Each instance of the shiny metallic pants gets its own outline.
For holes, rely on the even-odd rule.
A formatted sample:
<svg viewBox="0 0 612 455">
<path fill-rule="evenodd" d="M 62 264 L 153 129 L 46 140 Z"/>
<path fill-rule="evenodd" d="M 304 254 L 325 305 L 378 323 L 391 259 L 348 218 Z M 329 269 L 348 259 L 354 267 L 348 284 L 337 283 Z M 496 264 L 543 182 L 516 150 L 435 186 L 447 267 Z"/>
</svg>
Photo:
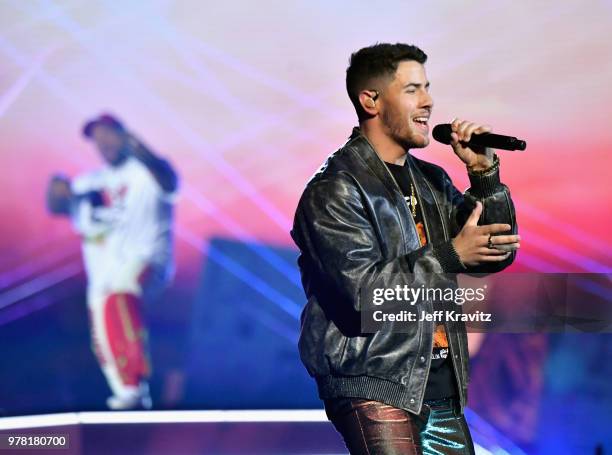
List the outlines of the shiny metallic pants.
<svg viewBox="0 0 612 455">
<path fill-rule="evenodd" d="M 474 449 L 470 433 L 464 417 L 454 415 L 454 400 L 439 400 L 426 402 L 420 415 L 416 415 L 400 409 L 376 401 L 360 399 L 346 398 L 335 400 L 325 400 L 326 414 L 336 429 L 342 436 L 351 455 L 397 455 L 401 454 L 420 455 L 460 455 L 474 455 Z"/>
</svg>

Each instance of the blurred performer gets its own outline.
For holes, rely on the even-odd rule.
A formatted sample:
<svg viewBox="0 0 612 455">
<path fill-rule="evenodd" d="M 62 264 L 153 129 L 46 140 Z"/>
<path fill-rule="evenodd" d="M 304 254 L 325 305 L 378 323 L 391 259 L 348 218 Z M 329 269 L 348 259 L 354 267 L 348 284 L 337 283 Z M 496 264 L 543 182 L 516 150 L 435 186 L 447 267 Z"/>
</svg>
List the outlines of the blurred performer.
<svg viewBox="0 0 612 455">
<path fill-rule="evenodd" d="M 94 142 L 106 164 L 101 169 L 81 175 L 72 181 L 62 176 L 52 177 L 47 194 L 47 205 L 52 214 L 69 216 L 82 239 L 83 256 L 88 280 L 87 299 L 92 335 L 93 349 L 113 394 L 106 402 L 110 409 L 151 408 L 151 402 L 147 379 L 151 375 L 147 343 L 147 333 L 142 314 L 143 304 L 156 298 L 167 285 L 173 275 L 172 222 L 173 203 L 178 182 L 177 175 L 169 163 L 155 154 L 137 139 L 115 118 L 109 115 L 103 115 L 85 124 L 83 135 Z"/>
</svg>

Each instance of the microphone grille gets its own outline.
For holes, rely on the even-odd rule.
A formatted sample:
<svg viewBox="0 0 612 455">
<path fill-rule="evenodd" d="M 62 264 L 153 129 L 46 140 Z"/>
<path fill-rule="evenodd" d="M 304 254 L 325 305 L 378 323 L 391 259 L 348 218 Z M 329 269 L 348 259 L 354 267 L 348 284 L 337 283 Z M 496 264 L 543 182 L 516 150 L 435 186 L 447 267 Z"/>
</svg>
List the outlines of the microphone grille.
<svg viewBox="0 0 612 455">
<path fill-rule="evenodd" d="M 435 140 L 442 143 L 447 145 L 451 143 L 451 134 L 452 130 L 450 124 L 439 124 L 434 127 L 432 131 L 432 135 Z"/>
</svg>

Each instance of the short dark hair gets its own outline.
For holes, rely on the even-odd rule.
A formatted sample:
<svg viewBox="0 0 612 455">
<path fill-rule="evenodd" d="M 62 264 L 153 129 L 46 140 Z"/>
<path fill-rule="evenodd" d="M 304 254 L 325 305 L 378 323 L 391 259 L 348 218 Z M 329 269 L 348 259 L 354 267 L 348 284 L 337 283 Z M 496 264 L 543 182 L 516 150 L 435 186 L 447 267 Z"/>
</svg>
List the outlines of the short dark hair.
<svg viewBox="0 0 612 455">
<path fill-rule="evenodd" d="M 346 88 L 350 99 L 356 110 L 359 120 L 362 120 L 367 115 L 363 109 L 359 101 L 359 94 L 362 90 L 367 89 L 374 79 L 384 77 L 393 77 L 397 69 L 400 62 L 410 60 L 415 61 L 421 64 L 425 63 L 427 59 L 427 55 L 417 46 L 399 43 L 394 44 L 384 43 L 378 43 L 361 49 L 351 55 L 348 67 L 346 73 Z"/>
</svg>

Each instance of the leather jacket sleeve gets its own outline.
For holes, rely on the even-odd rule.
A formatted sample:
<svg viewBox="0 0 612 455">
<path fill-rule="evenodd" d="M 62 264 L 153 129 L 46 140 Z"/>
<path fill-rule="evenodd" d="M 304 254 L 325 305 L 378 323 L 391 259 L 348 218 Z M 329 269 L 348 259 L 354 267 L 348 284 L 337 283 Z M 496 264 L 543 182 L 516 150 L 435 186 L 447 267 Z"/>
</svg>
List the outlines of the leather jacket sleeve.
<svg viewBox="0 0 612 455">
<path fill-rule="evenodd" d="M 369 214 L 374 209 L 366 204 L 366 198 L 362 198 L 358 185 L 347 175 L 339 173 L 324 176 L 310 183 L 299 203 L 291 235 L 302 252 L 299 265 L 304 266 L 306 261 L 317 273 L 319 280 L 325 280 L 350 302 L 355 311 L 360 311 L 362 307 L 360 300 L 361 292 L 376 283 L 376 287 L 392 287 L 406 284 L 414 286 L 433 285 L 430 281 L 443 271 L 439 258 L 441 251 L 448 248 L 447 244 L 436 247 L 428 245 L 394 258 L 385 260 Z"/>
<path fill-rule="evenodd" d="M 445 173 L 446 185 L 449 190 L 448 197 L 451 202 L 451 211 L 450 215 L 451 225 L 451 237 L 455 237 L 461 229 L 475 206 L 477 200 L 483 204 L 483 210 L 478 225 L 484 225 L 498 223 L 510 224 L 512 234 L 518 234 L 518 227 L 516 221 L 515 210 L 508 187 L 500 182 L 499 167 L 491 172 L 483 175 L 469 174 L 470 188 L 462 195 L 452 183 L 449 176 Z M 493 273 L 503 270 L 513 262 L 516 256 L 516 251 L 513 251 L 505 261 L 496 262 L 467 267 L 462 271 L 466 273 Z"/>
</svg>

